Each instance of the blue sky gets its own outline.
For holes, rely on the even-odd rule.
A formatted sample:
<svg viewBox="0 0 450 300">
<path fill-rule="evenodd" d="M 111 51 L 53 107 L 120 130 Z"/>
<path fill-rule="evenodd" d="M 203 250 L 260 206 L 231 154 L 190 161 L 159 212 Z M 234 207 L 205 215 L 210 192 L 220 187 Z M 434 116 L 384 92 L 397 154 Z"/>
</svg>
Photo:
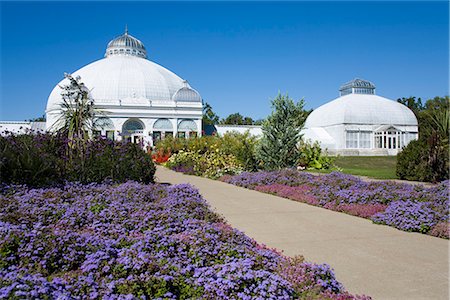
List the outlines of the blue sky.
<svg viewBox="0 0 450 300">
<path fill-rule="evenodd" d="M 270 114 L 270 100 L 280 91 L 296 99 L 305 98 L 307 108 L 315 108 L 337 97 L 339 85 L 356 77 L 368 79 L 377 85 L 377 94 L 393 99 L 410 96 L 426 98 L 448 95 L 449 73 L 449 5 L 447 1 L 353 2 L 182 2 L 1 2 L 1 92 L 0 120 L 22 120 L 40 116 L 44 113 L 48 94 L 62 78 L 64 72 L 73 72 L 91 62 L 102 58 L 107 44 L 113 37 L 122 34 L 126 23 L 131 34 L 139 39 L 146 45 L 149 59 L 167 68 L 190 82 L 221 117 L 236 112 L 258 119 Z"/>
</svg>

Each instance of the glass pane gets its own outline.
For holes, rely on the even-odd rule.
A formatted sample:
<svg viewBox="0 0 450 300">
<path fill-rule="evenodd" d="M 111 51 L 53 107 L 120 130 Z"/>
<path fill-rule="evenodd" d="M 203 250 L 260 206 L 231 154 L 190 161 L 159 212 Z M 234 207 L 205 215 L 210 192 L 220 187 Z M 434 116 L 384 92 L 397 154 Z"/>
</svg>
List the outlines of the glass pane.
<svg viewBox="0 0 450 300">
<path fill-rule="evenodd" d="M 161 132 L 157 131 L 156 131 L 154 132 L 153 133 L 153 144 L 157 144 L 155 143 L 161 139 Z"/>
<path fill-rule="evenodd" d="M 106 137 L 111 140 L 114 140 L 114 131 L 107 131 L 106 133 Z"/>
</svg>

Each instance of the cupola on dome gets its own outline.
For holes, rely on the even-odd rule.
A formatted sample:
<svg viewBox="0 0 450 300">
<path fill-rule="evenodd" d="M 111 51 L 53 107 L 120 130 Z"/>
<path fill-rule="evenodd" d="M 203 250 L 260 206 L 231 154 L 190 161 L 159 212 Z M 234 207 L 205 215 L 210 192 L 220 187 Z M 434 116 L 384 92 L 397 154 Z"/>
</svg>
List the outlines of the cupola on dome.
<svg viewBox="0 0 450 300">
<path fill-rule="evenodd" d="M 202 99 L 199 93 L 195 90 L 189 86 L 188 82 L 185 79 L 183 82 L 184 86 L 177 91 L 173 96 L 173 100 L 176 101 L 185 101 L 189 102 L 192 101 L 196 102 L 200 102 L 203 100 Z"/>
<path fill-rule="evenodd" d="M 147 57 L 147 52 L 144 45 L 141 41 L 134 37 L 128 34 L 128 29 L 126 28 L 124 34 L 116 38 L 109 42 L 106 50 L 105 57 L 116 55 L 131 55 L 140 57 L 145 58 Z"/>
<path fill-rule="evenodd" d="M 339 90 L 340 91 L 340 95 L 343 96 L 349 94 L 375 94 L 375 85 L 369 81 L 357 78 L 354 79 L 342 85 Z"/>
</svg>

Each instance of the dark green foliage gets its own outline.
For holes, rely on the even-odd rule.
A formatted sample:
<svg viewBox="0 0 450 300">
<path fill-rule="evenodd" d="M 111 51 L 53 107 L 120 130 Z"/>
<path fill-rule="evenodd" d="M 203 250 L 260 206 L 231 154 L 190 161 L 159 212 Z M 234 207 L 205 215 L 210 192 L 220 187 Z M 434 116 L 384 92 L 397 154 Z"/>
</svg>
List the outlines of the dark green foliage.
<svg viewBox="0 0 450 300">
<path fill-rule="evenodd" d="M 129 180 L 133 180 L 146 183 L 153 182 L 153 178 L 155 171 L 155 167 L 150 156 L 143 151 L 140 145 L 132 143 L 124 143 L 111 141 L 107 139 L 98 138 L 89 141 L 87 144 L 87 150 L 85 155 L 84 166 L 80 163 L 74 164 L 71 172 L 74 181 L 89 182 L 100 182 L 106 179 L 110 179 L 115 182 L 123 182 Z"/>
<path fill-rule="evenodd" d="M 447 95 L 446 97 L 436 97 L 427 101 L 424 110 L 420 112 L 419 117 L 419 133 L 421 138 L 428 139 L 434 135 L 438 135 L 439 140 L 444 143 L 448 143 L 449 135 L 449 119 L 450 99 Z"/>
<path fill-rule="evenodd" d="M 449 178 L 449 130 L 450 116 L 449 112 L 450 106 L 450 99 L 447 95 L 446 97 L 436 97 L 427 101 L 424 106 L 420 103 L 420 98 L 418 103 L 412 100 L 406 103 L 409 107 L 413 108 L 419 123 L 419 141 L 410 143 L 398 156 L 397 167 L 397 176 L 402 179 L 438 182 Z"/>
<path fill-rule="evenodd" d="M 32 186 L 45 186 L 60 181 L 64 173 L 64 162 L 61 158 L 65 152 L 61 153 L 61 146 L 64 140 L 60 135 L 50 139 L 48 135 L 38 133 L 35 135 L 29 134 L 0 136 L 0 177 L 2 183 L 7 183 L 24 184 Z"/>
<path fill-rule="evenodd" d="M 253 125 L 254 123 L 253 119 L 250 117 L 245 117 L 243 116 L 239 113 L 235 113 L 231 114 L 227 117 L 226 118 L 221 120 L 220 123 L 221 124 L 234 125 Z"/>
<path fill-rule="evenodd" d="M 262 167 L 268 170 L 272 170 L 295 166 L 298 162 L 299 154 L 298 145 L 300 141 L 300 131 L 303 125 L 307 115 L 303 109 L 304 101 L 302 100 L 295 104 L 293 100 L 287 95 L 278 94 L 276 98 L 272 101 L 273 112 L 262 125 L 263 135 L 258 151 L 258 155 L 262 163 Z"/>
<path fill-rule="evenodd" d="M 83 183 L 94 182 L 101 182 L 105 180 L 111 180 L 115 182 L 123 182 L 127 180 L 133 180 L 148 183 L 153 181 L 155 167 L 150 157 L 137 144 L 116 142 L 105 139 L 96 139 L 88 140 L 83 147 L 85 150 L 82 156 L 76 155 L 69 158 L 67 154 L 72 149 L 68 140 L 61 134 L 51 135 L 53 134 L 27 133 L 29 134 L 0 136 L 0 178 L 2 183 L 9 184 L 24 184 L 34 187 L 48 186 L 62 183 L 66 181 L 78 181 Z"/>
<path fill-rule="evenodd" d="M 203 126 L 208 125 L 214 125 L 219 123 L 219 117 L 213 110 L 210 104 L 206 103 L 204 103 L 203 106 L 203 118 L 202 120 Z"/>
<path fill-rule="evenodd" d="M 46 117 L 44 113 L 42 116 L 26 120 L 26 121 L 33 122 L 44 122 L 46 121 Z"/>
<path fill-rule="evenodd" d="M 402 179 L 413 180 L 417 180 L 424 181 L 426 177 L 429 177 L 429 174 L 425 174 L 427 170 L 424 164 L 425 162 L 424 156 L 425 156 L 426 143 L 422 140 L 417 140 L 415 141 L 411 141 L 397 156 L 397 162 L 396 173 L 398 177 Z"/>
<path fill-rule="evenodd" d="M 397 99 L 397 103 L 398 102 L 406 106 L 413 111 L 417 118 L 419 114 L 424 108 L 424 107 L 422 103 L 422 99 L 419 97 L 417 100 L 416 97 L 409 97 L 407 98 L 404 97 Z"/>
</svg>

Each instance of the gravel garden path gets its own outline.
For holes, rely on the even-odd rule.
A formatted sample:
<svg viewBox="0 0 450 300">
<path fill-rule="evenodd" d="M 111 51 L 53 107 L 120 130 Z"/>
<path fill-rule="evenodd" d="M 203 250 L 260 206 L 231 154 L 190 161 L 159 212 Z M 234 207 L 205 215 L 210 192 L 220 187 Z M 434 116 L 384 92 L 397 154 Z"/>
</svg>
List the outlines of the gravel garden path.
<svg viewBox="0 0 450 300">
<path fill-rule="evenodd" d="M 449 241 L 434 237 L 417 233 L 408 233 L 387 226 L 377 225 L 368 220 L 309 205 L 200 177 L 186 175 L 158 166 L 156 174 L 157 182 L 174 184 L 189 183 L 197 187 L 214 210 L 225 217 L 232 226 L 242 231 L 259 242 L 283 251 L 287 255 L 304 255 L 307 260 L 318 263 L 329 263 L 334 269 L 338 280 L 352 293 L 369 295 L 376 299 L 449 299 Z"/>
</svg>

